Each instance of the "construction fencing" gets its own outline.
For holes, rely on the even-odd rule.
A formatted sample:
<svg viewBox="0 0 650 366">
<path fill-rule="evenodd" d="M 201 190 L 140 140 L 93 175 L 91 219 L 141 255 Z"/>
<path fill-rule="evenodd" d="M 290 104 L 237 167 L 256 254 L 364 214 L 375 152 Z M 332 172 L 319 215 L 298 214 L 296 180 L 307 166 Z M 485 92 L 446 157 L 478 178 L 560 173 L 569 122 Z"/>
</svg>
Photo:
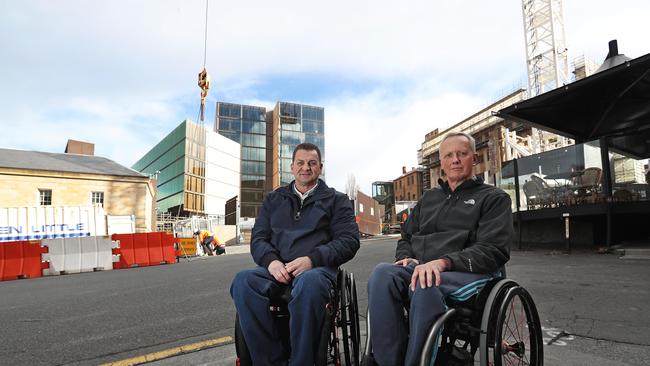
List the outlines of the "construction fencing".
<svg viewBox="0 0 650 366">
<path fill-rule="evenodd" d="M 178 252 L 174 247 L 174 243 L 178 241 L 170 234 L 163 232 L 150 232 L 152 233 L 115 234 L 110 237 L 106 236 L 72 237 L 52 239 L 0 242 L 0 281 L 46 276 L 127 268 L 175 263 Z"/>
</svg>

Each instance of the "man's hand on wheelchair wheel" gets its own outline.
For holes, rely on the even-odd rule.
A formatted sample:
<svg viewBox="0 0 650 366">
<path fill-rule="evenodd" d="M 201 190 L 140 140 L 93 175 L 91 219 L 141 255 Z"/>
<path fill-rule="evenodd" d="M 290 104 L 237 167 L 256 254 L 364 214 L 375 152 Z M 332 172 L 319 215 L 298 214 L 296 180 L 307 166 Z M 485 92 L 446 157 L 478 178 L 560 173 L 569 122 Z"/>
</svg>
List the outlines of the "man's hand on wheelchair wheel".
<svg viewBox="0 0 650 366">
<path fill-rule="evenodd" d="M 285 269 L 289 272 L 291 276 L 296 277 L 304 272 L 313 268 L 313 264 L 310 258 L 306 256 L 296 258 L 292 261 L 285 264 Z"/>
<path fill-rule="evenodd" d="M 285 284 L 289 284 L 291 280 L 291 276 L 285 268 L 285 264 L 278 260 L 273 260 L 269 265 L 267 269 L 272 276 L 279 282 Z"/>
<path fill-rule="evenodd" d="M 447 260 L 443 259 L 438 259 L 416 266 L 413 272 L 410 287 L 411 291 L 415 291 L 416 284 L 419 280 L 420 287 L 423 288 L 432 287 L 435 283 L 435 287 L 439 287 L 441 282 L 440 273 L 447 270 L 449 264 Z"/>
</svg>

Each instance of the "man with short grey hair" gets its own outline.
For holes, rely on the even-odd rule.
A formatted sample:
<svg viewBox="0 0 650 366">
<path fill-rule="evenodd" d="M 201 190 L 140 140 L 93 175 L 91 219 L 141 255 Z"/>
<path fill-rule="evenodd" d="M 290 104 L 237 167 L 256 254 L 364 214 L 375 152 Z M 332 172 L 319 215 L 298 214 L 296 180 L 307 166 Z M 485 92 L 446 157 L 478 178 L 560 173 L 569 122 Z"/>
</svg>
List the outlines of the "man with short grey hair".
<svg viewBox="0 0 650 366">
<path fill-rule="evenodd" d="M 500 269 L 509 260 L 509 244 L 513 233 L 511 203 L 510 197 L 504 191 L 483 183 L 482 179 L 474 175 L 473 168 L 477 161 L 474 138 L 464 133 L 452 132 L 444 137 L 439 148 L 441 165 L 447 181 L 439 181 L 440 186 L 425 192 L 402 227 L 402 234 L 397 244 L 395 263 L 380 263 L 371 274 L 368 284 L 368 302 L 373 356 L 378 365 L 416 365 L 418 361 L 429 330 L 436 318 L 446 310 L 445 299 L 462 301 L 477 293 Z M 444 355 L 437 360 L 436 365 L 449 364 Z M 405 318 L 403 308 L 409 304 L 409 323 Z"/>
</svg>

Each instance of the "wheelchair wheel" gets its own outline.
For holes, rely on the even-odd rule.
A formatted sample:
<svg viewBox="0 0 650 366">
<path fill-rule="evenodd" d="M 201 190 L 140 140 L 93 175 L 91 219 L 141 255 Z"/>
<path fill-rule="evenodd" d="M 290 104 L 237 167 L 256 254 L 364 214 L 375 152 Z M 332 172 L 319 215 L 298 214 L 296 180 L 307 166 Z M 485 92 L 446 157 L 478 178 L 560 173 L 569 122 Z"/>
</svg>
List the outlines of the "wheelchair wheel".
<svg viewBox="0 0 650 366">
<path fill-rule="evenodd" d="M 450 324 L 456 317 L 456 309 L 453 308 L 448 310 L 435 321 L 430 330 L 424 345 L 422 354 L 420 358 L 419 366 L 429 366 L 433 364 L 431 360 L 435 359 L 436 361 L 435 365 L 441 364 L 440 355 L 444 352 L 448 352 L 455 347 L 455 341 L 449 340 L 444 331 L 446 324 Z"/>
<path fill-rule="evenodd" d="M 530 294 L 521 286 L 509 288 L 499 307 L 495 325 L 494 342 L 494 366 L 522 365 L 543 366 L 543 346 L 541 326 L 537 310 Z"/>
<path fill-rule="evenodd" d="M 356 286 L 353 275 L 344 270 L 340 270 L 337 282 L 338 284 L 339 299 L 337 312 L 340 317 L 338 326 L 341 330 L 340 344 L 342 342 L 343 357 L 344 365 L 351 366 L 359 366 L 359 355 L 360 333 L 358 315 L 358 307 L 356 290 Z"/>
<path fill-rule="evenodd" d="M 330 305 L 328 305 L 326 309 L 326 314 L 323 327 L 322 327 L 314 357 L 315 366 L 327 366 L 331 364 L 329 362 L 330 358 L 330 347 L 332 341 L 333 335 L 336 329 L 333 319 L 334 319 Z"/>
<path fill-rule="evenodd" d="M 239 366 L 251 366 L 253 365 L 247 345 L 244 339 L 239 320 L 238 314 L 236 314 L 235 325 L 235 342 L 237 361 Z"/>
<path fill-rule="evenodd" d="M 368 309 L 366 312 L 366 338 L 365 345 L 363 353 L 360 358 L 360 366 L 377 366 L 377 364 L 372 353 L 372 344 L 370 336 L 371 335 L 370 326 L 370 314 Z"/>
</svg>

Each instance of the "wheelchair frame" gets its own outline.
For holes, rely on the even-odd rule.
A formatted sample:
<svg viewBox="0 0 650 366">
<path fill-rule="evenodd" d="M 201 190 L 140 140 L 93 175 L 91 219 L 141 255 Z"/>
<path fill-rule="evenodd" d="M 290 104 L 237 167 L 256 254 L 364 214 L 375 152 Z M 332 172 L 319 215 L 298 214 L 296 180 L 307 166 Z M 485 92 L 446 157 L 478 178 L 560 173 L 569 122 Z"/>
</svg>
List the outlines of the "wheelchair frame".
<svg viewBox="0 0 650 366">
<path fill-rule="evenodd" d="M 466 363 L 473 365 L 478 350 L 478 359 L 481 366 L 499 366 L 521 364 L 522 360 L 529 366 L 543 366 L 543 349 L 542 332 L 537 310 L 530 294 L 513 280 L 502 278 L 494 278 L 479 294 L 464 302 L 454 304 L 434 322 L 423 347 L 419 366 L 432 366 L 431 360 L 434 352 L 439 354 L 451 352 L 455 348 L 471 357 L 471 362 Z M 510 321 L 510 316 L 518 316 L 514 313 L 515 299 L 518 299 L 526 324 L 517 322 L 516 327 L 521 327 L 528 339 L 511 339 L 522 336 L 522 333 L 514 334 L 511 329 L 505 329 L 504 324 Z M 361 363 L 362 366 L 371 366 L 376 365 L 372 356 L 371 330 L 369 321 L 371 313 L 367 312 L 366 335 L 365 348 Z M 484 293 L 489 290 L 487 297 Z"/>
<path fill-rule="evenodd" d="M 326 314 L 315 357 L 316 366 L 336 365 L 359 366 L 360 352 L 360 332 L 356 284 L 353 273 L 348 273 L 345 269 L 339 268 L 336 283 L 330 291 L 330 300 L 326 305 Z M 289 337 L 289 314 L 287 306 L 290 296 L 290 291 L 277 299 L 271 299 L 269 310 L 274 316 L 286 350 L 290 350 Z M 238 314 L 236 315 L 235 326 L 235 342 L 237 357 L 236 366 L 252 366 L 252 361 L 239 322 Z"/>
</svg>

